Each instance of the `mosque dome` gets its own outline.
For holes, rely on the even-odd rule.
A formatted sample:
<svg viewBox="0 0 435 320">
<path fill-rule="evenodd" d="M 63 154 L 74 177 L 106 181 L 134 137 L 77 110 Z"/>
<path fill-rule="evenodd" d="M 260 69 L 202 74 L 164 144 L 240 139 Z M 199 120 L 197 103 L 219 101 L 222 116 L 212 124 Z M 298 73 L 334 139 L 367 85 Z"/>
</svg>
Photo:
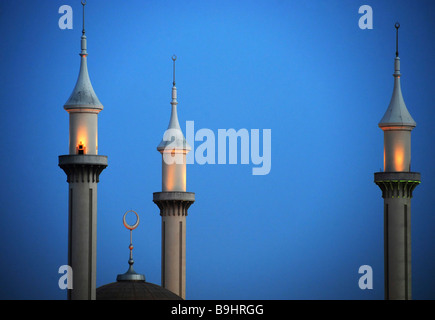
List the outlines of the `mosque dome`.
<svg viewBox="0 0 435 320">
<path fill-rule="evenodd" d="M 96 299 L 99 300 L 183 300 L 182 298 L 170 291 L 158 285 L 140 280 L 128 280 L 120 281 L 118 281 L 104 285 L 96 289 Z"/>
</svg>

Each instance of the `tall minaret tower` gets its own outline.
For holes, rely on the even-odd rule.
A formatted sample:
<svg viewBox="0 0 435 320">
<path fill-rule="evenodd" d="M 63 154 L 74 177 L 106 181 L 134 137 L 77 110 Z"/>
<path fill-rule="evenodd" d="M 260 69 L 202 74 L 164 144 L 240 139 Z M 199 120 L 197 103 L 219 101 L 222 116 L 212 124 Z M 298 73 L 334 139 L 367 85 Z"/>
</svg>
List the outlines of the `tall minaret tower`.
<svg viewBox="0 0 435 320">
<path fill-rule="evenodd" d="M 97 210 L 97 184 L 99 180 L 99 175 L 107 165 L 107 156 L 98 155 L 98 140 L 97 131 L 98 113 L 104 108 L 95 93 L 91 84 L 87 68 L 87 47 L 84 24 L 84 12 L 86 1 L 82 1 L 83 9 L 83 28 L 81 40 L 81 64 L 78 79 L 75 87 L 64 108 L 69 114 L 69 155 L 59 156 L 59 166 L 66 172 L 69 187 L 68 250 L 68 265 L 72 267 L 73 275 L 73 288 L 68 291 L 68 299 L 75 300 L 88 300 L 96 298 L 96 244 Z"/>
<path fill-rule="evenodd" d="M 195 194 L 191 192 L 186 192 L 186 155 L 191 149 L 182 132 L 178 121 L 177 110 L 177 90 L 175 84 L 175 64 L 176 56 L 172 56 L 174 72 L 173 73 L 172 102 L 171 100 L 172 110 L 168 128 L 165 132 L 162 140 L 156 149 L 162 154 L 162 192 L 157 192 L 153 194 L 153 200 L 160 209 L 160 214 L 162 218 L 162 245 L 161 278 L 162 286 L 185 299 L 186 251 L 186 221 L 187 211 L 190 206 L 195 200 Z"/>
<path fill-rule="evenodd" d="M 420 183 L 420 173 L 411 172 L 411 131 L 415 128 L 416 124 L 407 109 L 402 96 L 400 81 L 400 60 L 398 52 L 398 30 L 400 25 L 396 22 L 396 51 L 393 94 L 388 109 L 378 125 L 384 132 L 384 172 L 378 172 L 374 174 L 375 183 L 381 188 L 384 201 L 384 267 L 385 289 L 385 299 L 411 299 L 411 201 L 413 189 Z"/>
</svg>

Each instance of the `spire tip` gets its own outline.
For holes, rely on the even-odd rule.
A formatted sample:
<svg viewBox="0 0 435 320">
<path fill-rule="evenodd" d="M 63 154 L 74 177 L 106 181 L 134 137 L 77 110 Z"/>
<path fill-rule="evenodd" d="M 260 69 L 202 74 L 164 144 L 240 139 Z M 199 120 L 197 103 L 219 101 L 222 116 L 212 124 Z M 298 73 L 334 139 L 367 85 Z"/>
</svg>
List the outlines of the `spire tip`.
<svg viewBox="0 0 435 320">
<path fill-rule="evenodd" d="M 173 86 L 175 86 L 175 62 L 177 58 L 177 57 L 174 53 L 173 56 L 171 58 L 173 62 Z"/>
<path fill-rule="evenodd" d="M 396 33 L 396 57 L 400 56 L 399 55 L 398 48 L 398 31 L 400 27 L 400 23 L 398 22 L 395 23 Z"/>
<path fill-rule="evenodd" d="M 82 34 L 85 35 L 85 10 L 86 0 L 81 0 L 81 3 L 83 7 L 83 25 Z"/>
</svg>

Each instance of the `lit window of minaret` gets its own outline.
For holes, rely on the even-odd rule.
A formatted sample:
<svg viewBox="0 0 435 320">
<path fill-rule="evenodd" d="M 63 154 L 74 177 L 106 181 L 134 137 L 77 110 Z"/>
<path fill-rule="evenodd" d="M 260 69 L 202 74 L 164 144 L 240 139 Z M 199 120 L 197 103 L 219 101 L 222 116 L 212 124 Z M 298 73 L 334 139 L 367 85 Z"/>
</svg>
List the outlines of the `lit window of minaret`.
<svg viewBox="0 0 435 320">
<path fill-rule="evenodd" d="M 384 265 L 385 299 L 391 300 L 402 299 L 411 299 L 411 201 L 413 189 L 420 183 L 420 173 L 411 172 L 411 132 L 417 125 L 408 111 L 402 95 L 400 83 L 400 60 L 398 50 L 398 33 L 400 25 L 396 22 L 396 51 L 393 94 L 388 108 L 378 126 L 384 131 L 384 172 L 375 173 L 375 183 L 381 188 L 384 201 Z"/>
<path fill-rule="evenodd" d="M 68 226 L 68 265 L 72 267 L 73 275 L 73 288 L 68 291 L 68 299 L 75 300 L 88 300 L 95 299 L 96 291 L 96 247 L 97 205 L 97 185 L 100 173 L 107 167 L 107 156 L 98 156 L 98 140 L 97 131 L 98 113 L 104 108 L 95 93 L 91 84 L 87 68 L 87 48 L 84 19 L 86 1 L 82 1 L 83 9 L 83 27 L 81 41 L 81 64 L 78 78 L 75 88 L 63 108 L 69 113 L 69 155 L 59 156 L 59 166 L 65 171 L 69 185 Z"/>
<path fill-rule="evenodd" d="M 172 109 L 168 129 L 164 132 L 163 139 L 156 149 L 162 154 L 162 192 L 157 192 L 153 194 L 153 200 L 159 208 L 162 219 L 162 265 L 161 278 L 162 286 L 185 299 L 186 269 L 186 221 L 187 211 L 190 206 L 195 200 L 195 194 L 191 192 L 186 192 L 186 155 L 191 149 L 186 140 L 182 132 L 178 121 L 177 110 L 177 89 L 175 85 L 175 66 L 176 56 L 172 56 L 173 66 Z"/>
</svg>

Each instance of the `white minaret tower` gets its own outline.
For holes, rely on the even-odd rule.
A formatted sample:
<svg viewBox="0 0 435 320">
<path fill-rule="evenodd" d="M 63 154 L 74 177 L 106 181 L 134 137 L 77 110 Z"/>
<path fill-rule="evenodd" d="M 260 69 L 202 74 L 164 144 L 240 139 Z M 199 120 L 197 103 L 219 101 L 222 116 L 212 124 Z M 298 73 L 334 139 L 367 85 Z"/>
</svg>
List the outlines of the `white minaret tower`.
<svg viewBox="0 0 435 320">
<path fill-rule="evenodd" d="M 78 79 L 74 89 L 64 108 L 69 114 L 69 155 L 59 156 L 59 166 L 65 171 L 69 185 L 68 252 L 68 264 L 72 267 L 73 275 L 73 288 L 68 291 L 68 299 L 75 300 L 90 300 L 96 298 L 96 244 L 97 210 L 97 184 L 99 180 L 99 175 L 107 165 L 107 156 L 98 156 L 98 137 L 97 133 L 98 113 L 104 108 L 95 93 L 91 84 L 87 68 L 87 47 L 84 24 L 84 8 L 87 1 L 82 1 L 83 9 L 83 28 L 81 40 L 81 64 Z"/>
<path fill-rule="evenodd" d="M 195 200 L 195 194 L 191 192 L 186 192 L 186 155 L 191 149 L 186 140 L 182 132 L 178 121 L 177 110 L 177 90 L 175 86 L 175 65 L 176 55 L 172 57 L 173 63 L 173 67 L 172 108 L 171 116 L 168 128 L 165 132 L 162 140 L 156 149 L 162 154 L 162 192 L 157 192 L 153 194 L 153 200 L 159 208 L 162 219 L 162 245 L 161 278 L 162 286 L 185 299 L 186 251 L 186 221 L 187 211 L 190 206 Z"/>
<path fill-rule="evenodd" d="M 384 200 L 384 266 L 385 288 L 385 299 L 389 300 L 404 299 L 411 299 L 411 201 L 413 189 L 420 183 L 420 173 L 411 172 L 411 131 L 415 128 L 416 124 L 407 109 L 402 95 L 400 83 L 400 60 L 398 52 L 398 30 L 400 25 L 396 22 L 396 51 L 393 94 L 388 109 L 378 125 L 384 132 L 384 172 L 378 172 L 374 174 L 375 182 L 381 189 Z"/>
</svg>

